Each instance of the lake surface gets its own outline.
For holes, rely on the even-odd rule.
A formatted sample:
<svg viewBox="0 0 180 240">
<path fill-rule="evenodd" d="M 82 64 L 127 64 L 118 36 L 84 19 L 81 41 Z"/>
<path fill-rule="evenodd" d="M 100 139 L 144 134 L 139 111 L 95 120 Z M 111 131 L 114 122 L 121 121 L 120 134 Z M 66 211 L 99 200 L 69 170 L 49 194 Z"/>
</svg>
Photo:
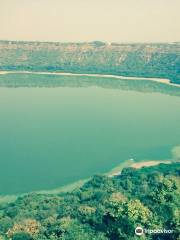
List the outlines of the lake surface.
<svg viewBox="0 0 180 240">
<path fill-rule="evenodd" d="M 108 171 L 127 159 L 132 158 L 136 160 L 151 159 L 166 159 L 171 158 L 171 149 L 180 144 L 180 98 L 176 89 L 176 94 L 164 94 L 164 85 L 158 85 L 155 83 L 151 83 L 155 90 L 158 86 L 158 91 L 150 92 L 133 90 L 131 82 L 126 81 L 126 88 L 119 86 L 118 89 L 108 87 L 104 88 L 99 83 L 89 87 L 78 83 L 72 86 L 71 76 L 68 83 L 58 87 L 53 86 L 39 87 L 22 85 L 21 87 L 13 86 L 13 81 L 18 80 L 18 77 L 12 75 L 7 77 L 12 80 L 10 85 L 0 87 L 0 194 L 14 194 L 37 190 L 52 189 L 89 177 L 96 173 L 102 173 Z M 107 83 L 107 79 L 97 80 L 103 82 Z M 47 76 L 40 77 L 46 81 Z M 145 84 L 141 80 L 139 84 Z"/>
</svg>

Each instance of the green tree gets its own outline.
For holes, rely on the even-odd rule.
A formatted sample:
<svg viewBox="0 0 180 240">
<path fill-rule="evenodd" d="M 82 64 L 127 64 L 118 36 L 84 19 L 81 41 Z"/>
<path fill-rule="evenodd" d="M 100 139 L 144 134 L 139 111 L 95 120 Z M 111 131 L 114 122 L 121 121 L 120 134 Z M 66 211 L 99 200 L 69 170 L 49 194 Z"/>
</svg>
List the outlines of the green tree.
<svg viewBox="0 0 180 240">
<path fill-rule="evenodd" d="M 33 240 L 32 236 L 30 234 L 23 232 L 18 232 L 20 233 L 15 233 L 12 238 L 12 240 Z"/>
</svg>

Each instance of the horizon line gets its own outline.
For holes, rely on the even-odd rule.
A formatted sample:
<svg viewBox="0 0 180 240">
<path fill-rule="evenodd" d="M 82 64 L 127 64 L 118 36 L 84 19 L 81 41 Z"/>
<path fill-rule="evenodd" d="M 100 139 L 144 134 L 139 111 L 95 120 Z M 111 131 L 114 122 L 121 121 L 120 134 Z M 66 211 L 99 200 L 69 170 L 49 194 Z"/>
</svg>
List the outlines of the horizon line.
<svg viewBox="0 0 180 240">
<path fill-rule="evenodd" d="M 0 42 L 19 42 L 26 43 L 30 42 L 33 43 L 39 42 L 37 43 L 59 43 L 63 44 L 72 43 L 80 43 L 78 44 L 87 43 L 93 43 L 97 42 L 107 44 L 178 44 L 180 43 L 180 39 L 179 41 L 168 41 L 164 42 L 160 41 L 130 41 L 124 42 L 112 41 L 98 40 L 82 41 L 56 41 L 36 40 L 14 40 L 4 39 L 0 39 Z"/>
</svg>

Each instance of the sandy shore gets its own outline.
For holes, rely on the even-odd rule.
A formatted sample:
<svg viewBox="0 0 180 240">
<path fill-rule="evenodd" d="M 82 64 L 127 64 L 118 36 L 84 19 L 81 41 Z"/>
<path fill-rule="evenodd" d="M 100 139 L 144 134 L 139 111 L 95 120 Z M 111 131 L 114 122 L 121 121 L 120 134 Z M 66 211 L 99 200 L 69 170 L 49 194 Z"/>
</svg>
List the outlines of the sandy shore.
<svg viewBox="0 0 180 240">
<path fill-rule="evenodd" d="M 169 160 L 151 160 L 139 162 L 134 162 L 134 160 L 132 161 L 128 160 L 124 166 L 123 167 L 120 165 L 121 167 L 114 168 L 112 171 L 107 174 L 109 177 L 113 177 L 121 174 L 121 170 L 126 167 L 131 167 L 137 169 L 139 169 L 143 167 L 147 167 L 159 165 L 161 163 L 167 164 L 171 164 L 173 162 Z"/>
<path fill-rule="evenodd" d="M 171 83 L 169 79 L 154 78 L 140 77 L 135 77 L 121 76 L 117 75 L 103 74 L 92 74 L 80 73 L 76 73 L 58 72 L 41 72 L 23 71 L 0 71 L 0 74 L 10 74 L 8 73 L 15 74 L 30 74 L 47 75 L 52 75 L 69 76 L 85 76 L 94 77 L 113 78 L 125 80 L 146 80 L 158 82 L 165 84 L 167 84 L 173 86 L 180 87 L 180 84 L 177 84 Z"/>
<path fill-rule="evenodd" d="M 118 166 L 113 169 L 109 172 L 105 174 L 105 176 L 112 177 L 114 177 L 120 175 L 123 168 L 132 167 L 138 169 L 142 168 L 143 167 L 153 166 L 157 165 L 161 163 L 168 164 L 172 163 L 171 162 L 170 160 L 166 160 L 158 161 L 152 160 L 140 162 L 134 162 L 134 160 L 132 159 L 130 159 L 125 162 L 122 163 Z M 87 182 L 91 179 L 89 178 L 87 179 L 83 179 L 78 181 L 71 184 L 68 184 L 59 188 L 54 189 L 50 190 L 44 190 L 34 191 L 34 193 L 41 194 L 57 194 L 65 192 L 69 192 L 73 191 L 73 190 L 81 187 Z M 17 197 L 25 195 L 29 193 L 26 193 L 17 195 L 0 196 L 0 203 L 14 202 L 17 198 Z"/>
<path fill-rule="evenodd" d="M 4 71 L 0 71 L 0 75 L 7 74 L 10 72 Z"/>
<path fill-rule="evenodd" d="M 147 161 L 134 163 L 130 166 L 137 169 L 144 167 L 154 166 L 160 164 L 160 163 L 169 164 L 172 162 L 167 160 L 165 161 L 166 160 L 162 161 Z"/>
</svg>

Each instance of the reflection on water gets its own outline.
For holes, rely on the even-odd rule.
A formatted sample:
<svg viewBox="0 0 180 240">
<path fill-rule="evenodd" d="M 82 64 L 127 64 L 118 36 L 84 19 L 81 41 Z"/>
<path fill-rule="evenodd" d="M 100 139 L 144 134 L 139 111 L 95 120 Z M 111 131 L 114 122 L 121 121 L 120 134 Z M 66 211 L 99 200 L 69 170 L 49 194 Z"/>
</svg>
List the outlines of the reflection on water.
<svg viewBox="0 0 180 240">
<path fill-rule="evenodd" d="M 104 78 L 85 76 L 64 76 L 52 75 L 18 74 L 7 74 L 5 75 L 0 75 L 0 87 L 57 87 L 87 87 L 96 86 L 100 87 L 113 89 L 130 90 L 144 92 L 158 92 L 162 93 L 176 96 L 180 96 L 180 88 L 173 86 L 161 83 L 145 80 L 125 80 L 110 78 Z"/>
</svg>

